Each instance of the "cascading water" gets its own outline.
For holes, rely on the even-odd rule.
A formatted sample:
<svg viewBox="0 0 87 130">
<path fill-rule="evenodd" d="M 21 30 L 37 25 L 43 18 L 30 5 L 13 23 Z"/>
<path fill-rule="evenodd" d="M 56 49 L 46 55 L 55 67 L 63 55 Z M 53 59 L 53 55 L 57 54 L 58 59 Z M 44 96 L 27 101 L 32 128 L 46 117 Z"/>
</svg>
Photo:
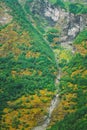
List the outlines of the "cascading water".
<svg viewBox="0 0 87 130">
<path fill-rule="evenodd" d="M 45 119 L 45 120 L 42 124 L 42 125 L 34 127 L 32 130 L 46 130 L 47 126 L 48 126 L 51 120 L 51 116 L 53 111 L 59 103 L 60 101 L 59 94 L 57 93 L 53 99 L 52 98 L 51 104 L 48 110 L 48 115 Z M 60 75 L 61 75 L 59 70 L 59 74 L 57 76 L 56 80 L 56 84 L 58 84 L 60 79 Z"/>
</svg>

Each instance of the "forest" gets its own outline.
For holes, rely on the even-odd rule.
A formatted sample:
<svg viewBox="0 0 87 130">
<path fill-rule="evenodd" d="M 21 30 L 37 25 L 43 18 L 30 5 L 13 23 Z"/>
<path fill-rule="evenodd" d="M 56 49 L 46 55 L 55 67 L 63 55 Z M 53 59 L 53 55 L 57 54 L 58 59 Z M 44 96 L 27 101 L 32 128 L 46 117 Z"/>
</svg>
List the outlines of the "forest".
<svg viewBox="0 0 87 130">
<path fill-rule="evenodd" d="M 50 118 L 50 122 L 45 129 L 50 130 L 87 130 L 87 26 L 85 25 L 83 29 L 78 32 L 70 45 L 69 45 L 67 40 L 68 49 L 61 44 L 61 38 L 63 34 L 64 36 L 62 24 L 67 22 L 62 20 L 60 23 L 53 22 L 50 17 L 49 19 L 43 15 L 41 16 L 39 12 L 40 6 L 38 2 L 37 4 L 36 13 L 32 10 L 35 0 L 0 0 L 0 10 L 1 14 L 0 23 L 0 76 L 0 130 L 33 130 L 34 127 L 39 126 L 44 123 L 45 117 L 49 119 L 49 109 L 52 101 L 58 93 L 60 101 L 56 106 L 53 111 Z M 87 6 L 83 1 L 77 0 L 74 2 L 67 0 L 66 1 L 60 0 L 49 0 L 47 6 L 53 9 L 57 8 L 62 10 L 60 12 L 64 11 L 73 14 L 74 17 L 81 16 L 86 18 L 87 14 Z M 61 74 L 57 85 L 56 80 L 60 70 Z M 76 50 L 73 54 L 73 47 Z M 47 1 L 41 1 L 43 4 Z"/>
</svg>

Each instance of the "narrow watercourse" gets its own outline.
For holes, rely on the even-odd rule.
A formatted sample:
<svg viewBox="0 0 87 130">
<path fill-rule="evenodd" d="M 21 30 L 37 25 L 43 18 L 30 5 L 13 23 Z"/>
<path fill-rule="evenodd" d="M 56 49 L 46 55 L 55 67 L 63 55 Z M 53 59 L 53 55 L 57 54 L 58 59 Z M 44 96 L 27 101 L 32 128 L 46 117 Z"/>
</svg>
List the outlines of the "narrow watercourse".
<svg viewBox="0 0 87 130">
<path fill-rule="evenodd" d="M 52 100 L 49 108 L 48 109 L 48 116 L 44 117 L 45 118 L 41 125 L 39 125 L 33 128 L 32 130 L 46 130 L 46 129 L 48 126 L 51 120 L 51 116 L 53 111 L 56 107 L 56 105 L 57 107 L 60 102 L 59 93 L 58 89 L 57 91 L 56 89 L 56 94 Z M 58 85 L 60 80 L 61 75 L 61 71 L 59 70 L 57 77 L 56 76 L 55 84 Z"/>
</svg>

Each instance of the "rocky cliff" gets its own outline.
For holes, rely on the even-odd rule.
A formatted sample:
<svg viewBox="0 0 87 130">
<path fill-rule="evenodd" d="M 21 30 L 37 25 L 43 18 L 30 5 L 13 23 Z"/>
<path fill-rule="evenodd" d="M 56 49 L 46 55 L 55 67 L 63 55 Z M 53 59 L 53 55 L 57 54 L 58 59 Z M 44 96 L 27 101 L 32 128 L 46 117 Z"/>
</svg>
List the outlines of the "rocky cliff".
<svg viewBox="0 0 87 130">
<path fill-rule="evenodd" d="M 40 0 L 33 0 L 30 4 L 29 2 L 29 6 L 31 13 L 32 11 L 33 16 L 37 18 L 37 20 L 39 16 L 41 19 L 45 19 L 48 23 L 49 26 L 59 26 L 61 30 L 61 36 L 60 41 L 62 45 L 66 45 L 66 43 L 71 44 L 72 44 L 72 42 L 76 36 L 77 36 L 80 31 L 82 31 L 86 26 L 87 28 L 87 14 L 81 15 L 83 14 L 76 14 L 70 13 L 70 12 L 65 10 L 65 9 L 60 8 L 60 6 L 51 5 L 50 1 L 49 3 L 48 0 L 42 0 L 44 1 Z M 75 1 L 70 1 L 73 2 Z"/>
</svg>

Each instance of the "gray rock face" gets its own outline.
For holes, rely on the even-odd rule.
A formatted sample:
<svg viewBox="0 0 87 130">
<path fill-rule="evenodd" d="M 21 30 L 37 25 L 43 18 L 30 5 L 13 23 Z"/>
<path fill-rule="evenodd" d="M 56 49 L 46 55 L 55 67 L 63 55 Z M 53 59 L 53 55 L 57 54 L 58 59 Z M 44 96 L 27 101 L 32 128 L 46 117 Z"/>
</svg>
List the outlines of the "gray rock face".
<svg viewBox="0 0 87 130">
<path fill-rule="evenodd" d="M 10 14 L 11 10 L 9 8 L 5 8 L 7 7 L 2 4 L 0 6 L 1 6 L 0 10 L 1 8 L 0 13 L 0 25 L 2 26 L 7 24 L 11 22 L 12 20 L 12 16 Z"/>
<path fill-rule="evenodd" d="M 34 16 L 36 16 L 44 18 L 49 24 L 49 26 L 56 26 L 56 25 L 60 27 L 61 31 L 61 35 L 60 42 L 67 42 L 71 43 L 76 36 L 77 36 L 79 32 L 83 30 L 87 25 L 87 14 L 83 15 L 77 15 L 67 12 L 63 9 L 59 8 L 61 7 L 56 7 L 52 5 L 47 1 L 49 0 L 42 0 L 44 1 L 40 0 L 33 0 L 33 1 L 30 6 L 30 9 Z M 73 2 L 73 1 L 74 0 L 70 1 Z"/>
<path fill-rule="evenodd" d="M 86 26 L 87 28 L 87 14 L 83 15 L 75 15 L 71 13 L 66 14 L 68 15 L 62 20 L 64 21 L 62 25 L 61 41 L 62 42 L 70 41 L 69 42 L 71 41 L 72 42 L 78 34 L 78 33 L 84 29 Z"/>
<path fill-rule="evenodd" d="M 30 10 L 36 18 L 37 17 L 39 16 L 42 20 L 43 18 L 50 24 L 48 25 L 54 26 L 57 21 L 59 16 L 58 11 L 58 9 L 53 7 L 48 1 L 49 0 L 42 0 L 44 1 L 40 0 L 33 0 L 29 5 Z"/>
<path fill-rule="evenodd" d="M 53 8 L 50 6 L 48 6 L 45 10 L 45 14 L 44 12 L 45 17 L 49 17 L 55 22 L 57 22 L 59 18 L 59 10 L 57 8 Z"/>
</svg>

